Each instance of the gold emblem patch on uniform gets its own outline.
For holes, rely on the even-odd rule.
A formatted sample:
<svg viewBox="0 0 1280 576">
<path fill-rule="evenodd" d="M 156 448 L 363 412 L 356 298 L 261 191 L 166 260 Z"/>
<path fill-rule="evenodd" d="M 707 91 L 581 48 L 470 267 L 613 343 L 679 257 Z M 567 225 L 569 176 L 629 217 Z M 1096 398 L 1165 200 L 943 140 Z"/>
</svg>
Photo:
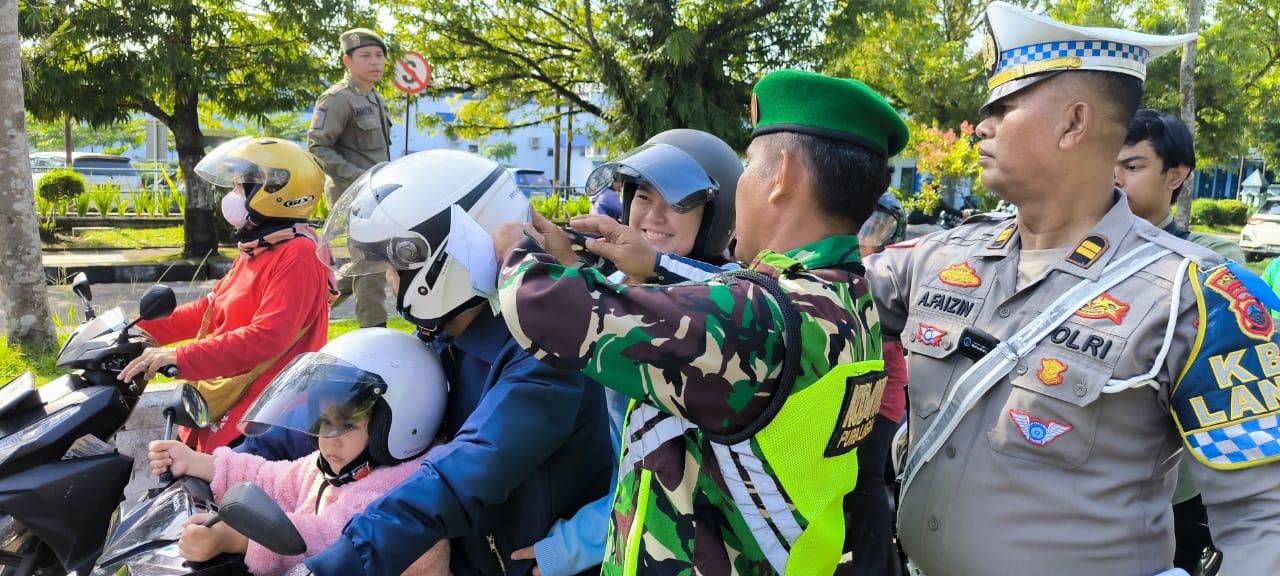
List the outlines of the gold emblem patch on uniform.
<svg viewBox="0 0 1280 576">
<path fill-rule="evenodd" d="M 1063 375 L 1068 369 L 1068 365 L 1056 358 L 1042 358 L 1040 369 L 1035 373 L 1038 379 L 1047 386 L 1052 386 L 1060 384 L 1065 380 Z"/>
<path fill-rule="evenodd" d="M 837 423 L 824 453 L 825 457 L 833 457 L 845 454 L 856 448 L 870 434 L 880 407 L 882 396 L 887 383 L 887 374 L 881 371 L 854 376 L 848 379 Z"/>
<path fill-rule="evenodd" d="M 758 101 L 757 96 L 753 93 L 751 97 L 750 106 L 750 115 L 751 123 L 753 127 L 758 124 L 759 114 L 758 105 Z"/>
<path fill-rule="evenodd" d="M 999 232 L 993 241 L 988 246 L 988 248 L 995 249 L 1001 249 L 1005 247 L 1016 231 L 1017 227 L 1016 223 L 1011 223 Z"/>
<path fill-rule="evenodd" d="M 1088 319 L 1108 319 L 1117 325 L 1121 324 L 1130 307 L 1127 303 L 1123 302 L 1104 292 L 1076 311 L 1074 315 Z"/>
<path fill-rule="evenodd" d="M 967 288 L 981 286 L 981 279 L 977 274 L 975 269 L 967 262 L 961 262 L 949 266 L 940 271 L 938 275 L 939 280 L 945 284 L 958 287 L 963 287 Z"/>
<path fill-rule="evenodd" d="M 1088 269 L 1095 263 L 1106 250 L 1109 245 L 1108 239 L 1100 234 L 1090 234 L 1065 258 L 1070 262 L 1082 268 Z"/>
</svg>

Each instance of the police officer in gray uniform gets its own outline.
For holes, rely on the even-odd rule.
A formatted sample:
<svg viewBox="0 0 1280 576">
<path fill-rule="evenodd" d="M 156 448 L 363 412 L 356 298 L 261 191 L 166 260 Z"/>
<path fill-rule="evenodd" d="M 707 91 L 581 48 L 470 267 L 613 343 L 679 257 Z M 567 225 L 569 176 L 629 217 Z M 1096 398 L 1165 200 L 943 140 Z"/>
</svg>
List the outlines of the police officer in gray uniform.
<svg viewBox="0 0 1280 576">
<path fill-rule="evenodd" d="M 1147 61 L 1195 37 L 1159 37 L 1116 30 L 1069 26 L 996 1 L 987 8 L 989 96 L 978 132 L 983 184 L 1018 207 L 1017 217 L 991 214 L 868 257 L 867 269 L 886 338 L 898 336 L 909 351 L 910 446 L 904 467 L 898 534 L 917 574 L 967 576 L 1037 573 L 1136 576 L 1174 574 L 1171 496 L 1180 455 L 1194 459 L 1191 470 L 1202 490 L 1215 542 L 1224 553 L 1222 575 L 1280 574 L 1280 339 L 1266 308 L 1280 303 L 1256 276 L 1206 249 L 1168 235 L 1131 212 L 1125 195 L 1112 187 L 1112 167 L 1138 103 Z"/>
<path fill-rule="evenodd" d="M 327 176 L 325 193 L 331 207 L 351 183 L 376 163 L 389 161 L 390 127 L 387 107 L 373 88 L 383 77 L 386 60 L 386 46 L 380 36 L 368 29 L 358 28 L 343 33 L 340 37 L 346 76 L 323 93 L 316 102 L 311 126 L 307 133 L 309 151 L 319 159 Z M 356 300 L 356 317 L 361 327 L 385 326 L 387 319 L 385 304 L 386 278 L 376 275 L 341 278 L 339 283 L 340 299 L 354 293 Z"/>
</svg>

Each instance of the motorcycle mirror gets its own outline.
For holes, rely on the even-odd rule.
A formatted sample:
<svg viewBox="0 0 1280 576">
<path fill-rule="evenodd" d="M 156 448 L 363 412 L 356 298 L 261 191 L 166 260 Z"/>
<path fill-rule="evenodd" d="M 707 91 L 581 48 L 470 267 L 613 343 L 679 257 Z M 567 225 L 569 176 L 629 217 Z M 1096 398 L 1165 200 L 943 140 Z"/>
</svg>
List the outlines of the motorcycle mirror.
<svg viewBox="0 0 1280 576">
<path fill-rule="evenodd" d="M 172 414 L 174 424 L 190 428 L 204 428 L 209 426 L 209 407 L 202 395 L 195 387 L 182 382 L 174 391 L 169 403 L 165 407 L 164 411 Z"/>
<path fill-rule="evenodd" d="M 90 283 L 85 272 L 80 272 L 75 275 L 72 280 L 71 286 L 72 292 L 87 304 L 92 301 L 92 297 Z"/>
<path fill-rule="evenodd" d="M 160 283 L 147 289 L 140 300 L 139 311 L 139 318 L 145 320 L 152 320 L 165 317 L 172 313 L 176 306 L 176 296 L 171 288 Z"/>
<path fill-rule="evenodd" d="M 285 513 L 259 486 L 247 481 L 243 481 L 234 485 L 226 491 L 219 506 L 218 517 L 246 537 L 277 554 L 285 556 L 296 556 L 306 552 L 306 543 Z"/>
</svg>

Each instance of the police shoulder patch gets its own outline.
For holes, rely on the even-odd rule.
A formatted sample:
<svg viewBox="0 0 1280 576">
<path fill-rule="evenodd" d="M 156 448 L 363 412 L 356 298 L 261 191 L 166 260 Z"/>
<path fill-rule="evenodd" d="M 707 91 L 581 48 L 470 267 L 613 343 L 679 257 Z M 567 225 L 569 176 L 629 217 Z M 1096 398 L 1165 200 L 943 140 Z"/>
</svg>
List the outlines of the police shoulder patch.
<svg viewBox="0 0 1280 576">
<path fill-rule="evenodd" d="M 1191 262 L 1188 275 L 1196 301 L 1196 339 L 1171 396 L 1171 410 L 1188 450 L 1199 461 L 1212 468 L 1225 470 L 1244 468 L 1280 459 L 1280 339 L 1270 321 L 1268 310 L 1276 301 L 1274 293 L 1256 296 L 1251 289 L 1252 273 L 1229 264 L 1204 270 Z"/>
</svg>

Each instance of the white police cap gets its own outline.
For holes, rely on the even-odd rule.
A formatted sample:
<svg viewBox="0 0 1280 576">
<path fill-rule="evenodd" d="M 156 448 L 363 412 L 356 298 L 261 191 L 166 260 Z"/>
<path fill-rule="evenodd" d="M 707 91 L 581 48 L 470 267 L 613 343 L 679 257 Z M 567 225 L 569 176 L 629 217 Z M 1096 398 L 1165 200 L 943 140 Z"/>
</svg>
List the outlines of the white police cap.
<svg viewBox="0 0 1280 576">
<path fill-rule="evenodd" d="M 987 7 L 985 41 L 983 54 L 988 73 L 989 95 L 983 107 L 1065 70 L 1091 70 L 1126 74 L 1145 80 L 1146 62 L 1196 38 L 1196 34 L 1165 36 L 1147 34 L 1112 28 L 1088 27 L 1065 24 L 1000 1 L 994 1 Z"/>
</svg>

